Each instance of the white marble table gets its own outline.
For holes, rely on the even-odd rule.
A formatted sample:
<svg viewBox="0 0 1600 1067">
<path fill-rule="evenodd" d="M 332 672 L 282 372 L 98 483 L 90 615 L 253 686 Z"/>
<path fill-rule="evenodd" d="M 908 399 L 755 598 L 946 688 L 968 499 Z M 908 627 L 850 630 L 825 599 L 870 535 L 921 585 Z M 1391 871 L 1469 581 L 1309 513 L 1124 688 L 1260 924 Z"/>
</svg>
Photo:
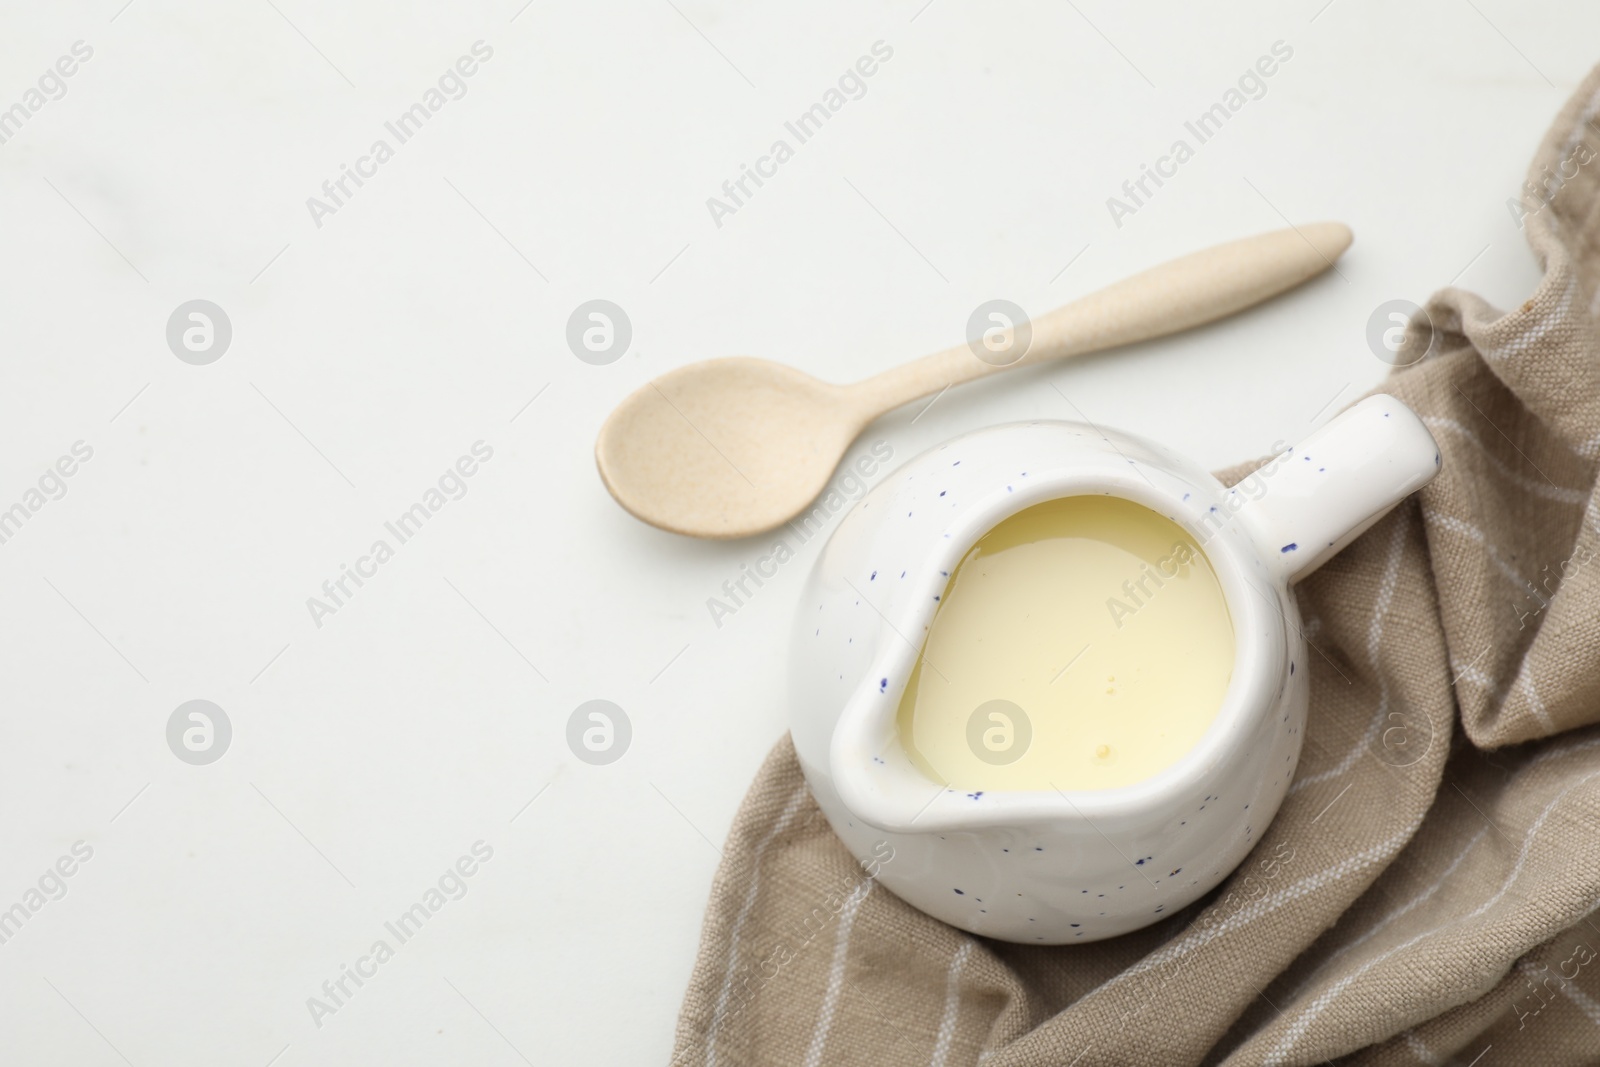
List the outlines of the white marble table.
<svg viewBox="0 0 1600 1067">
<path fill-rule="evenodd" d="M 590 459 L 595 428 L 618 398 L 664 369 L 705 356 L 754 352 L 844 380 L 957 340 L 973 307 L 997 296 L 1040 311 L 1180 252 L 1296 221 L 1344 219 L 1357 243 L 1333 273 L 1249 316 L 1174 340 L 982 383 L 886 418 L 867 435 L 898 462 L 955 433 L 1003 420 L 1072 417 L 1057 388 L 1096 421 L 1159 436 L 1218 466 L 1268 451 L 1379 382 L 1386 370 L 1364 338 L 1374 308 L 1455 282 L 1508 307 L 1539 277 L 1506 204 L 1553 115 L 1594 60 L 1600 9 L 1550 2 L 1143 4 L 830 3 L 799 8 L 692 0 L 411 5 L 96 0 L 0 14 L 1 108 L 0 191 L 0 679 L 0 910 L 0 1003 L 6 1062 L 86 1064 L 664 1063 L 721 842 L 752 772 L 785 728 L 784 643 L 795 594 L 821 540 L 809 541 L 730 613 L 707 608 L 772 542 L 693 543 L 638 525 L 605 496 Z M 621 759 L 593 766 L 568 749 L 569 716 L 597 698 L 624 708 L 632 733 Z M 621 358 L 597 366 L 568 350 L 568 317 L 596 298 L 623 308 L 632 332 Z M 1293 53 L 1201 143 L 1188 129 L 1276 44 Z M 167 724 L 192 699 L 222 708 L 232 733 L 219 760 L 220 717 Z M 1122 187 L 1158 163 L 1170 176 L 1132 202 Z"/>
</svg>

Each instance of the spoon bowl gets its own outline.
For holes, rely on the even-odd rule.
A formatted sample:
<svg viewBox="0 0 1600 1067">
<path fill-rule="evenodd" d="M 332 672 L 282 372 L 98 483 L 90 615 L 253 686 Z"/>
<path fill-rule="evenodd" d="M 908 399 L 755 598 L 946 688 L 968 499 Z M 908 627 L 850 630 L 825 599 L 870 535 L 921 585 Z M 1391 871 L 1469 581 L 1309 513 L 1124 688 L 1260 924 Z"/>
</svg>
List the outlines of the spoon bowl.
<svg viewBox="0 0 1600 1067">
<path fill-rule="evenodd" d="M 779 526 L 822 492 L 837 463 L 867 421 L 849 388 L 826 383 L 783 364 L 751 357 L 728 357 L 686 365 L 647 383 L 623 400 L 603 425 L 596 444 L 596 460 L 602 480 L 613 496 L 636 518 L 672 532 L 706 538 L 737 538 Z"/>
</svg>

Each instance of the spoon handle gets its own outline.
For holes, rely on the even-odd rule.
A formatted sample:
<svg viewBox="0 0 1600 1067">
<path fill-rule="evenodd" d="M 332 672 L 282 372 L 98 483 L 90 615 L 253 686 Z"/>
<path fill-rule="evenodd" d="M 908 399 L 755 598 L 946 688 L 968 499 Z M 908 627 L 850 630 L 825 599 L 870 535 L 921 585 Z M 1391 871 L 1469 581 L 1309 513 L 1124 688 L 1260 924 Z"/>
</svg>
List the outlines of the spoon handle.
<svg viewBox="0 0 1600 1067">
<path fill-rule="evenodd" d="M 1264 301 L 1327 270 L 1352 242 L 1351 230 L 1340 222 L 1322 222 L 1250 237 L 1202 250 L 1140 273 L 1031 320 L 1031 341 L 1017 335 L 1019 325 L 996 321 L 996 329 L 975 347 L 988 355 L 979 359 L 971 345 L 963 344 L 910 362 L 848 387 L 869 418 L 917 398 L 1013 367 L 1028 366 L 1168 335 L 1221 318 Z"/>
</svg>

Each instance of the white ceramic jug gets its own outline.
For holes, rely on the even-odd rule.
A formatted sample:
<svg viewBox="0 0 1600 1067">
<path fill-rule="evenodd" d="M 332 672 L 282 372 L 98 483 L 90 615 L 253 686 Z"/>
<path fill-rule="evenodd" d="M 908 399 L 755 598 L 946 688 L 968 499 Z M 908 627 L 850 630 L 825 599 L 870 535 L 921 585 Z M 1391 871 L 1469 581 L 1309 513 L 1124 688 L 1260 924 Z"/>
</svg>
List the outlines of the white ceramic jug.
<svg viewBox="0 0 1600 1067">
<path fill-rule="evenodd" d="M 1437 445 L 1415 414 L 1393 397 L 1377 394 L 1352 407 L 1230 489 L 1168 449 L 1133 436 L 1074 423 L 1040 422 L 988 428 L 953 440 L 897 468 L 846 515 L 820 557 L 800 600 L 791 653 L 792 735 L 810 788 L 840 838 L 897 895 L 930 915 L 977 934 L 1024 943 L 1085 942 L 1124 933 L 1162 919 L 1212 889 L 1243 860 L 1274 816 L 1290 783 L 1301 747 L 1308 697 L 1306 650 L 1292 587 L 1435 475 L 1440 461 Z M 914 766 L 898 736 L 896 712 L 949 575 L 977 540 L 1004 519 L 1034 504 L 1069 496 L 1108 493 L 1143 505 L 1177 522 L 1202 546 L 1217 575 L 1235 630 L 1235 663 L 1223 703 L 1207 733 L 1177 763 L 1136 784 L 1101 791 L 964 791 L 934 781 Z"/>
</svg>

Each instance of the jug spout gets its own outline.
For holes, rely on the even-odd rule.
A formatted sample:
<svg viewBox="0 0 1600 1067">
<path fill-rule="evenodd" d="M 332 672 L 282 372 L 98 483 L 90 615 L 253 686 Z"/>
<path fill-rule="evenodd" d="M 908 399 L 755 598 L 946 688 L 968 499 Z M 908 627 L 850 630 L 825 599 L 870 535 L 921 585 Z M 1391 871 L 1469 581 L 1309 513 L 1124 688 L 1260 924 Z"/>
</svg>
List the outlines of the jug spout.
<svg viewBox="0 0 1600 1067">
<path fill-rule="evenodd" d="M 1234 490 L 1250 497 L 1240 510 L 1265 556 L 1279 566 L 1286 580 L 1292 583 L 1306 577 L 1436 475 L 1442 462 L 1437 444 L 1418 416 L 1402 402 L 1387 394 L 1376 394 L 1354 405 L 1241 481 Z"/>
</svg>

